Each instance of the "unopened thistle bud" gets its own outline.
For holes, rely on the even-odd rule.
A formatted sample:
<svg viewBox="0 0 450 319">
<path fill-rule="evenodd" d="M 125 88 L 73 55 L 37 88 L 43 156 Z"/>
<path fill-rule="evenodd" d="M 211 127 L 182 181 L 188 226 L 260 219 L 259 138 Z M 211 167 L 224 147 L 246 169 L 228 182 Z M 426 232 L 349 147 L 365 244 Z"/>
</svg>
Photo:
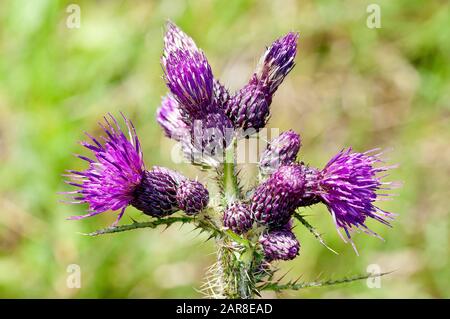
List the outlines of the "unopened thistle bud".
<svg viewBox="0 0 450 319">
<path fill-rule="evenodd" d="M 252 227 L 253 223 L 253 217 L 249 205 L 239 202 L 233 202 L 227 206 L 224 212 L 223 218 L 223 222 L 224 226 L 229 228 L 233 231 L 238 234 L 242 234 L 248 231 Z"/>
<path fill-rule="evenodd" d="M 292 130 L 281 133 L 277 138 L 276 138 L 271 141 L 262 155 L 259 163 L 259 167 L 261 171 L 264 175 L 269 174 L 276 170 L 281 166 L 294 162 L 301 146 L 301 140 L 299 135 Z"/>
<path fill-rule="evenodd" d="M 161 59 L 162 64 L 165 69 L 167 62 L 168 56 L 173 52 L 178 51 L 176 50 L 181 50 L 188 53 L 194 53 L 199 51 L 193 39 L 185 33 L 176 25 L 173 22 L 169 21 L 166 24 L 166 31 L 164 37 L 164 48 L 163 55 Z"/>
<path fill-rule="evenodd" d="M 164 39 L 164 52 L 161 60 L 165 74 L 166 82 L 174 97 L 179 103 L 179 109 L 182 116 L 182 120 L 189 126 L 194 120 L 203 118 L 208 113 L 215 112 L 220 108 L 227 91 L 218 81 L 214 80 L 211 68 L 204 53 L 197 47 L 194 41 L 172 22 L 168 22 L 166 28 L 166 33 Z"/>
<path fill-rule="evenodd" d="M 266 125 L 270 115 L 270 105 L 275 92 L 284 79 L 294 66 L 294 60 L 297 50 L 298 33 L 288 33 L 287 35 L 277 40 L 269 47 L 261 58 L 256 70 L 249 82 L 230 99 L 225 108 L 226 114 L 232 121 L 235 127 L 245 130 L 252 129 L 257 132 Z"/>
<path fill-rule="evenodd" d="M 176 195 L 176 199 L 179 207 L 189 215 L 194 215 L 198 213 L 204 209 L 207 205 L 209 200 L 209 194 L 207 189 L 200 182 L 192 180 L 186 180 L 181 182 L 177 190 Z"/>
<path fill-rule="evenodd" d="M 271 46 L 267 49 L 265 53 L 261 58 L 256 71 L 256 75 L 259 81 L 267 90 L 267 95 L 273 95 L 276 90 L 290 71 L 294 68 L 295 64 L 294 61 L 297 51 L 297 44 L 299 36 L 298 33 L 291 32 L 273 42 Z"/>
<path fill-rule="evenodd" d="M 231 98 L 226 106 L 226 113 L 233 123 L 235 127 L 245 130 L 252 129 L 258 131 L 265 126 L 270 112 L 270 97 L 266 95 L 266 92 L 262 86 L 258 85 L 258 82 L 254 81 L 250 81 L 250 83 L 245 86 L 240 90 Z"/>
<path fill-rule="evenodd" d="M 233 128 L 233 124 L 225 114 L 224 109 L 229 99 L 229 92 L 218 80 L 214 79 L 210 66 L 203 52 L 195 45 L 194 41 L 171 22 L 167 22 L 164 51 L 162 60 L 166 81 L 171 93 L 168 97 L 164 99 L 161 107 L 158 112 L 158 121 L 168 135 L 180 141 L 185 156 L 194 163 L 203 165 L 216 166 L 220 161 L 215 153 L 221 153 L 233 136 L 234 132 L 229 130 Z"/>
<path fill-rule="evenodd" d="M 289 230 L 274 230 L 262 234 L 258 242 L 262 245 L 266 261 L 282 260 L 291 260 L 295 258 L 299 253 L 300 249 L 300 245 L 294 234 Z"/>
<path fill-rule="evenodd" d="M 251 208 L 255 218 L 259 223 L 273 227 L 281 226 L 287 223 L 298 206 L 298 203 L 304 193 L 305 179 L 304 172 L 301 166 L 296 164 L 292 164 L 280 167 L 265 181 L 256 188 L 251 201 Z"/>
</svg>

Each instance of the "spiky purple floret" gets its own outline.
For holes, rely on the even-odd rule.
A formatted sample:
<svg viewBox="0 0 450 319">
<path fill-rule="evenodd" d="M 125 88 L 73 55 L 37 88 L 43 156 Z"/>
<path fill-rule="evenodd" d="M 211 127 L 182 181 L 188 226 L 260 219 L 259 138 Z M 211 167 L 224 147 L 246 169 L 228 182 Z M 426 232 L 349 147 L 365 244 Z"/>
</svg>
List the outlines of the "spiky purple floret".
<svg viewBox="0 0 450 319">
<path fill-rule="evenodd" d="M 390 225 L 389 221 L 393 219 L 393 214 L 382 210 L 374 205 L 375 201 L 380 200 L 380 196 L 389 196 L 389 194 L 379 194 L 379 190 L 387 190 L 391 189 L 392 183 L 382 181 L 383 176 L 377 175 L 394 167 L 392 166 L 374 166 L 383 162 L 380 157 L 381 153 L 375 153 L 379 150 L 373 150 L 362 153 L 352 152 L 351 148 L 340 152 L 331 159 L 322 171 L 318 172 L 316 176 L 308 177 L 312 182 L 308 188 L 308 192 L 320 197 L 321 201 L 326 204 L 332 216 L 337 228 L 341 228 L 345 231 L 347 238 L 351 240 L 350 231 L 355 228 L 377 236 L 374 232 L 370 231 L 365 224 L 367 217 L 372 218 L 386 225 Z"/>
<path fill-rule="evenodd" d="M 305 176 L 301 165 L 291 164 L 279 168 L 265 181 L 257 187 L 252 197 L 251 209 L 256 220 L 262 224 L 274 227 L 285 225 L 289 220 L 297 207 L 299 201 L 303 195 L 305 183 Z"/>
<path fill-rule="evenodd" d="M 189 215 L 194 215 L 198 213 L 204 209 L 207 205 L 209 200 L 209 193 L 207 189 L 200 182 L 193 180 L 184 180 L 179 186 L 176 195 L 176 197 L 179 207 L 183 210 Z"/>
<path fill-rule="evenodd" d="M 183 121 L 178 102 L 171 94 L 167 94 L 162 100 L 161 105 L 157 111 L 157 121 L 163 129 L 167 137 L 174 139 L 178 141 L 184 136 L 189 133 L 189 126 Z"/>
<path fill-rule="evenodd" d="M 225 210 L 223 216 L 223 222 L 224 226 L 229 228 L 233 231 L 238 234 L 242 234 L 248 231 L 252 227 L 253 223 L 253 215 L 248 204 L 243 203 L 239 202 L 234 202 L 229 204 Z"/>
<path fill-rule="evenodd" d="M 171 214 L 179 210 L 179 208 L 176 196 L 178 187 L 178 186 L 187 179 L 178 173 L 162 167 L 155 167 L 150 171 L 144 171 L 141 183 L 135 187 L 133 194 L 133 199 L 130 204 L 147 215 L 155 217 L 163 217 Z"/>
<path fill-rule="evenodd" d="M 244 130 L 252 129 L 257 132 L 266 125 L 270 112 L 271 96 L 268 96 L 266 90 L 260 85 L 253 79 L 233 96 L 225 106 L 226 115 L 230 118 L 236 128 L 239 128 Z"/>
<path fill-rule="evenodd" d="M 291 231 L 283 229 L 285 230 L 273 230 L 268 232 L 261 235 L 259 241 L 263 248 L 264 253 L 267 261 L 282 260 L 291 260 L 295 258 L 299 253 L 300 249 L 300 245 L 294 234 Z"/>
<path fill-rule="evenodd" d="M 118 217 L 120 219 L 125 209 L 133 199 L 133 192 L 136 186 L 141 183 L 143 173 L 145 169 L 141 147 L 133 125 L 129 120 L 123 117 L 128 130 L 128 135 L 130 139 L 123 133 L 114 117 L 110 114 L 110 119 L 105 118 L 105 125 L 100 124 L 106 135 L 100 141 L 88 135 L 92 142 L 82 142 L 82 145 L 94 153 L 95 160 L 82 156 L 78 156 L 89 163 L 88 169 L 84 171 L 71 171 L 69 176 L 72 180 L 69 184 L 80 188 L 72 193 L 76 194 L 73 199 L 78 203 L 87 203 L 89 206 L 89 213 L 85 215 L 71 217 L 71 219 L 79 219 L 95 215 L 110 210 L 122 210 Z"/>
<path fill-rule="evenodd" d="M 260 169 L 263 174 L 269 174 L 276 170 L 278 167 L 294 162 L 301 146 L 301 141 L 300 136 L 296 133 L 292 129 L 281 134 L 276 138 L 271 141 L 262 155 L 259 164 Z"/>
<path fill-rule="evenodd" d="M 286 35 L 274 41 L 261 58 L 257 68 L 256 75 L 260 83 L 263 83 L 268 95 L 272 95 L 287 75 L 293 68 L 295 65 L 294 61 L 297 51 L 297 42 L 299 37 L 298 33 L 291 32 Z"/>
<path fill-rule="evenodd" d="M 211 69 L 205 56 L 202 52 L 188 52 L 181 50 L 175 50 L 169 54 L 166 62 L 165 75 L 167 85 L 176 99 L 180 104 L 180 110 L 184 120 L 188 125 L 194 120 L 203 117 L 204 115 L 217 109 L 213 102 L 213 75 Z"/>
</svg>

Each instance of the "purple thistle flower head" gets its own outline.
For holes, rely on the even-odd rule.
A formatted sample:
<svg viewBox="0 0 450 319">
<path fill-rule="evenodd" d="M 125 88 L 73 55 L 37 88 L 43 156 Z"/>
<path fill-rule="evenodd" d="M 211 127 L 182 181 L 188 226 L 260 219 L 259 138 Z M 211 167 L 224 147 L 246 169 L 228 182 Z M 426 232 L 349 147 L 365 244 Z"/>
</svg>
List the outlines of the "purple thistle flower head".
<svg viewBox="0 0 450 319">
<path fill-rule="evenodd" d="M 208 205 L 209 197 L 209 193 L 207 189 L 200 182 L 193 180 L 186 180 L 181 182 L 176 193 L 176 197 L 179 207 L 183 210 L 189 215 L 194 215 L 198 213 L 204 209 Z"/>
<path fill-rule="evenodd" d="M 163 129 L 167 137 L 174 139 L 178 141 L 189 132 L 189 127 L 185 123 L 182 118 L 180 111 L 179 104 L 176 100 L 171 94 L 167 94 L 162 100 L 161 105 L 157 111 L 157 121 Z"/>
<path fill-rule="evenodd" d="M 67 184 L 78 187 L 79 189 L 70 193 L 75 194 L 74 199 L 77 203 L 87 203 L 89 206 L 89 213 L 85 215 L 71 217 L 71 219 L 79 219 L 95 215 L 110 210 L 122 210 L 118 218 L 119 220 L 125 209 L 133 199 L 133 194 L 135 187 L 141 183 L 143 173 L 145 169 L 140 143 L 133 125 L 129 120 L 123 117 L 127 126 L 129 139 L 121 130 L 115 118 L 111 114 L 109 119 L 105 118 L 106 127 L 100 124 L 106 135 L 101 142 L 87 134 L 93 142 L 82 142 L 82 145 L 94 153 L 95 160 L 82 156 L 77 156 L 89 163 L 88 169 L 84 171 L 68 171 L 72 174 L 67 176 L 73 180 Z"/>
<path fill-rule="evenodd" d="M 264 233 L 260 237 L 259 242 L 262 246 L 265 255 L 265 259 L 270 262 L 276 260 L 291 260 L 298 256 L 300 249 L 300 245 L 294 234 L 290 230 L 282 229 L 274 230 Z"/>
<path fill-rule="evenodd" d="M 155 217 L 163 217 L 174 213 L 179 210 L 178 204 L 176 196 L 178 187 L 186 178 L 178 173 L 162 167 L 155 167 L 150 171 L 145 171 L 141 183 L 135 187 L 133 194 L 133 198 L 130 204 L 147 215 Z"/>
<path fill-rule="evenodd" d="M 165 74 L 167 85 L 176 99 L 180 104 L 180 110 L 184 120 L 188 125 L 195 119 L 199 119 L 209 112 L 216 110 L 218 108 L 213 103 L 213 83 L 214 79 L 211 69 L 205 56 L 202 52 L 187 52 L 180 49 L 170 53 L 166 61 Z"/>
<path fill-rule="evenodd" d="M 262 155 L 259 163 L 259 167 L 263 174 L 269 174 L 276 170 L 279 167 L 294 162 L 299 151 L 301 146 L 301 141 L 300 136 L 296 133 L 292 129 L 281 134 L 276 138 L 271 141 Z"/>
<path fill-rule="evenodd" d="M 378 237 L 377 234 L 369 230 L 365 223 L 367 218 L 372 218 L 386 225 L 390 225 L 388 221 L 393 220 L 394 215 L 381 209 L 374 205 L 374 202 L 380 200 L 380 196 L 391 196 L 388 194 L 379 194 L 379 190 L 387 190 L 391 189 L 393 184 L 388 182 L 382 182 L 383 176 L 378 176 L 379 173 L 385 172 L 395 166 L 376 166 L 376 164 L 384 162 L 380 157 L 381 153 L 375 153 L 379 150 L 373 150 L 362 153 L 352 152 L 351 148 L 340 152 L 331 159 L 322 171 L 318 172 L 309 177 L 308 192 L 320 197 L 321 201 L 327 206 L 334 220 L 336 227 L 344 230 L 347 237 L 351 242 L 350 231 L 355 228 Z"/>
<path fill-rule="evenodd" d="M 228 205 L 224 212 L 223 217 L 223 222 L 224 226 L 230 228 L 234 232 L 238 234 L 242 234 L 250 230 L 253 224 L 253 216 L 250 209 L 249 205 L 237 201 Z"/>
<path fill-rule="evenodd" d="M 284 79 L 294 66 L 294 60 L 297 50 L 298 33 L 288 33 L 287 35 L 277 40 L 269 47 L 261 58 L 256 70 L 248 83 L 231 98 L 225 106 L 225 111 L 236 127 L 245 130 L 252 129 L 257 132 L 265 126 L 270 116 L 270 105 L 272 101 L 273 95 Z"/>
<path fill-rule="evenodd" d="M 290 71 L 292 70 L 295 65 L 294 61 L 297 51 L 297 42 L 299 37 L 298 33 L 291 32 L 286 35 L 274 41 L 261 58 L 257 68 L 256 75 L 259 80 L 267 89 L 267 94 L 272 95 L 276 90 Z"/>
<path fill-rule="evenodd" d="M 295 164 L 281 166 L 264 182 L 257 187 L 253 195 L 252 200 L 251 209 L 256 220 L 262 224 L 272 227 L 284 226 L 290 219 L 304 193 L 305 187 L 305 174 L 302 166 Z"/>
<path fill-rule="evenodd" d="M 165 71 L 165 77 L 169 88 L 178 102 L 182 119 L 186 124 L 190 125 L 194 120 L 203 118 L 208 113 L 215 113 L 224 108 L 230 97 L 228 90 L 217 80 L 213 76 L 210 66 L 205 55 L 196 45 L 192 38 L 185 33 L 177 26 L 168 20 L 166 27 L 166 32 L 164 38 L 164 50 L 161 62 Z"/>
<path fill-rule="evenodd" d="M 87 203 L 89 207 L 89 214 L 71 217 L 71 219 L 79 219 L 99 214 L 109 210 L 121 210 L 114 225 L 121 219 L 127 206 L 131 205 L 146 214 L 155 217 L 163 217 L 182 209 L 189 213 L 203 209 L 208 203 L 208 191 L 199 183 L 188 179 L 179 173 L 163 167 L 155 167 L 150 171 L 145 170 L 142 153 L 139 141 L 132 123 L 124 117 L 128 130 L 129 140 L 123 132 L 114 117 L 110 116 L 111 120 L 105 118 L 106 126 L 101 125 L 107 135 L 103 139 L 103 143 L 88 135 L 91 139 L 92 143 L 82 142 L 84 146 L 94 153 L 95 160 L 82 156 L 78 156 L 89 163 L 89 168 L 84 171 L 69 171 L 71 180 L 67 183 L 80 189 L 68 193 L 74 195 L 74 203 Z"/>
<path fill-rule="evenodd" d="M 255 81 L 254 77 L 252 81 L 246 85 L 233 96 L 225 106 L 225 110 L 227 115 L 231 120 L 236 128 L 240 128 L 244 130 L 252 129 L 258 131 L 265 126 L 270 114 L 270 109 L 271 97 L 266 95 L 265 89 Z"/>
</svg>

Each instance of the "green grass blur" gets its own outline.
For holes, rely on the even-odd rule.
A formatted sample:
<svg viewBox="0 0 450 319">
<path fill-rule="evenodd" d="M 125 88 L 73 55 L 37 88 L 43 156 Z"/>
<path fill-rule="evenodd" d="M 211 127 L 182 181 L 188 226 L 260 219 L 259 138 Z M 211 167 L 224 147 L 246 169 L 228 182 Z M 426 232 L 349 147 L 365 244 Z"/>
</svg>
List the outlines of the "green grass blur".
<svg viewBox="0 0 450 319">
<path fill-rule="evenodd" d="M 383 279 L 381 289 L 369 289 L 364 281 L 345 285 L 283 293 L 279 297 L 292 298 L 322 297 L 417 298 L 450 297 L 449 223 L 450 125 L 450 7 L 447 1 L 375 1 L 381 6 L 381 29 L 371 29 L 366 26 L 366 8 L 372 1 L 359 0 L 343 1 L 73 1 L 81 7 L 81 29 L 71 29 L 66 26 L 68 1 L 20 1 L 0 2 L 0 297 L 54 297 L 58 298 L 109 297 L 200 297 L 198 290 L 205 270 L 214 260 L 214 244 L 188 227 L 172 227 L 166 230 L 142 230 L 91 239 L 79 234 L 110 225 L 116 214 L 106 214 L 80 221 L 67 221 L 67 216 L 84 213 L 85 207 L 62 204 L 57 192 L 69 190 L 61 176 L 65 169 L 82 169 L 84 164 L 71 155 L 83 151 L 77 142 L 83 139 L 83 131 L 100 134 L 97 122 L 108 112 L 118 115 L 121 110 L 134 121 L 143 145 L 147 167 L 156 164 L 178 169 L 192 178 L 199 172 L 186 164 L 173 163 L 170 154 L 173 143 L 164 137 L 155 120 L 155 111 L 166 90 L 159 61 L 165 19 L 170 18 L 191 35 L 206 53 L 217 77 L 234 90 L 246 82 L 266 45 L 287 31 L 298 30 L 301 34 L 297 65 L 274 97 L 269 127 L 297 130 L 303 137 L 300 159 L 320 167 L 342 147 L 352 146 L 359 151 L 380 147 L 388 149 L 389 162 L 400 164 L 390 178 L 405 183 L 393 201 L 381 203 L 382 208 L 399 214 L 392 229 L 369 221 L 369 226 L 385 238 L 385 242 L 357 233 L 353 238 L 360 252 L 359 258 L 337 235 L 330 217 L 324 206 L 308 209 L 309 220 L 323 233 L 327 242 L 340 253 L 337 257 L 324 248 L 300 225 L 295 229 L 302 246 L 301 256 L 294 261 L 280 264 L 283 272 L 290 270 L 286 278 L 302 276 L 304 280 L 335 278 L 365 272 L 369 265 L 377 263 L 382 271 L 396 271 Z M 68 289 L 66 267 L 78 263 L 82 273 L 82 289 Z M 121 223 L 130 222 L 130 217 L 145 220 L 136 210 L 130 209 Z"/>
</svg>

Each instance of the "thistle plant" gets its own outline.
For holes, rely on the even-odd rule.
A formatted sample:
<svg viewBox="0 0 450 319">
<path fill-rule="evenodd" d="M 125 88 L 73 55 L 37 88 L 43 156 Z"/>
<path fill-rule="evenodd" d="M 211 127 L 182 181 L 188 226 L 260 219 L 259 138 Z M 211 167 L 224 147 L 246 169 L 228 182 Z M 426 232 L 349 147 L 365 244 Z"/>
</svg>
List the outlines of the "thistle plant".
<svg viewBox="0 0 450 319">
<path fill-rule="evenodd" d="M 365 225 L 370 218 L 389 226 L 394 215 L 375 206 L 375 202 L 390 195 L 382 192 L 392 188 L 393 184 L 383 180 L 391 166 L 384 165 L 379 149 L 360 153 L 347 148 L 332 157 L 323 169 L 314 168 L 297 159 L 301 144 L 300 135 L 292 130 L 286 131 L 269 142 L 258 163 L 259 174 L 255 178 L 256 186 L 246 189 L 241 184 L 236 154 L 238 140 L 248 138 L 264 128 L 270 116 L 270 106 L 276 90 L 293 68 L 299 35 L 292 32 L 276 40 L 266 49 L 248 83 L 234 93 L 230 92 L 213 74 L 206 57 L 193 40 L 172 22 L 168 22 L 164 39 L 164 50 L 161 61 L 169 93 L 162 99 L 156 119 L 166 136 L 180 143 L 184 155 L 189 162 L 213 174 L 220 190 L 219 201 L 212 201 L 206 185 L 167 168 L 155 166 L 147 170 L 138 136 L 132 122 L 122 114 L 124 125 L 109 114 L 101 125 L 105 135 L 98 139 L 87 134 L 90 141 L 81 144 L 93 154 L 92 158 L 78 156 L 89 165 L 85 171 L 68 171 L 68 184 L 77 188 L 67 193 L 73 197 L 72 203 L 87 204 L 89 208 L 88 214 L 69 218 L 80 219 L 109 211 L 118 211 L 118 216 L 112 226 L 88 234 L 94 236 L 144 228 L 153 228 L 180 223 L 192 224 L 216 243 L 216 262 L 208 270 L 203 289 L 207 296 L 218 298 L 254 298 L 263 290 L 277 291 L 341 283 L 371 277 L 367 275 L 312 283 L 276 279 L 277 262 L 296 258 L 301 252 L 301 246 L 293 231 L 294 226 L 303 227 L 328 248 L 318 231 L 301 214 L 303 207 L 325 204 L 340 236 L 357 251 L 350 234 L 357 230 L 379 237 Z M 148 221 L 118 225 L 129 205 L 147 215 Z"/>
</svg>

